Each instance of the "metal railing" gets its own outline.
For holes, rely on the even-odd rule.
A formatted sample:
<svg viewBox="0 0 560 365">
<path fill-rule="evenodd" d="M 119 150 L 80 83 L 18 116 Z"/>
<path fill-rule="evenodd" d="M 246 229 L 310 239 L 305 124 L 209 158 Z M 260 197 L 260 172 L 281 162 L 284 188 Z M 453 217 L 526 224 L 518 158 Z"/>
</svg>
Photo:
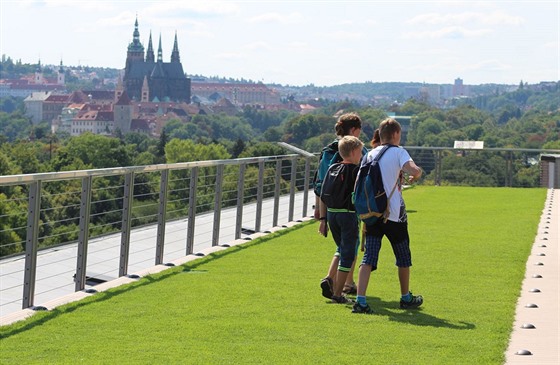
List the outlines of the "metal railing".
<svg viewBox="0 0 560 365">
<path fill-rule="evenodd" d="M 4 315 L 7 307 L 15 301 L 21 304 L 21 308 L 34 308 L 37 294 L 60 289 L 47 281 L 53 276 L 62 274 L 65 279 L 60 285 L 66 288 L 73 283 L 73 291 L 82 291 L 89 285 L 128 275 L 131 268 L 142 269 L 155 265 L 165 265 L 170 260 L 193 254 L 202 247 L 217 246 L 224 242 L 230 242 L 307 216 L 314 204 L 314 199 L 309 199 L 313 154 L 295 155 L 289 155 L 208 161 L 63 172 L 5 176 L 0 176 L 0 204 L 13 209 L 0 209 L 0 220 L 20 222 L 0 232 L 2 238 L 11 237 L 11 242 L 0 242 L 4 257 L 0 262 L 2 269 L 1 308 Z M 64 251 L 68 257 L 53 259 L 51 253 Z M 23 290 L 21 297 L 14 299 L 13 290 Z M 45 282 L 44 288 L 37 293 L 36 287 Z M 10 281 L 9 277 L 20 277 Z"/>
</svg>

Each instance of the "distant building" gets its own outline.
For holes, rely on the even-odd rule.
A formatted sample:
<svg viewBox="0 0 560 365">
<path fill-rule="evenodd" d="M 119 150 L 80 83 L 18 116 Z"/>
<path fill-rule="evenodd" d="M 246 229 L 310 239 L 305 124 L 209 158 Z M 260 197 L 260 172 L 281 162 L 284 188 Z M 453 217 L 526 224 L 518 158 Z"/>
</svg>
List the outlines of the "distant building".
<svg viewBox="0 0 560 365">
<path fill-rule="evenodd" d="M 28 96 L 24 100 L 25 111 L 25 115 L 28 116 L 33 124 L 38 124 L 44 120 L 43 115 L 43 104 L 46 99 L 51 95 L 52 92 L 44 91 L 42 92 L 33 92 Z"/>
<path fill-rule="evenodd" d="M 269 88 L 265 85 L 261 83 L 254 84 L 246 83 L 223 83 L 197 82 L 191 84 L 192 95 L 199 98 L 217 101 L 223 98 L 228 99 L 234 105 L 240 106 L 247 105 L 269 105 L 280 104 L 280 96 L 277 91 Z"/>
<path fill-rule="evenodd" d="M 23 77 L 19 79 L 0 79 L 0 97 L 19 97 L 26 98 L 33 93 L 42 92 L 50 92 L 54 91 L 63 92 L 65 91 L 65 79 L 63 66 L 61 61 L 55 77 L 45 77 L 41 66 L 41 62 L 39 61 L 34 74 L 27 77 Z M 39 123 L 40 121 L 34 121 L 34 123 Z"/>
<path fill-rule="evenodd" d="M 465 96 L 465 92 L 464 88 L 463 81 L 461 78 L 457 78 L 456 80 L 455 78 L 453 89 L 453 97 L 464 96 Z"/>
<path fill-rule="evenodd" d="M 191 95 L 191 81 L 184 72 L 180 59 L 176 33 L 170 63 L 163 62 L 161 39 L 160 35 L 157 58 L 155 58 L 153 49 L 151 32 L 149 37 L 148 48 L 144 55 L 144 47 L 140 42 L 140 36 L 138 28 L 138 21 L 136 18 L 133 36 L 133 40 L 128 46 L 124 76 L 123 80 L 124 84 L 124 89 L 132 101 L 172 101 L 189 103 Z"/>
</svg>

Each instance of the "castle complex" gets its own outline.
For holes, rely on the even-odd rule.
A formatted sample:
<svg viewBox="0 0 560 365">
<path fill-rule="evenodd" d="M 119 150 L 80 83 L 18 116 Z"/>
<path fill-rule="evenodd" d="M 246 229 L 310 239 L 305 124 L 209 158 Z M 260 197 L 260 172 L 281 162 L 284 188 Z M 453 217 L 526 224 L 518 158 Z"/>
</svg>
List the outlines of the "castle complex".
<svg viewBox="0 0 560 365">
<path fill-rule="evenodd" d="M 175 37 L 170 63 L 163 62 L 161 39 L 160 35 L 157 54 L 157 58 L 155 58 L 152 42 L 152 37 L 150 33 L 146 54 L 144 54 L 144 47 L 140 42 L 140 34 L 138 28 L 138 21 L 136 18 L 132 41 L 128 47 L 123 82 L 124 89 L 131 100 L 144 102 L 159 101 L 190 102 L 191 92 L 191 80 L 187 78 L 180 61 L 177 38 L 177 33 Z"/>
</svg>

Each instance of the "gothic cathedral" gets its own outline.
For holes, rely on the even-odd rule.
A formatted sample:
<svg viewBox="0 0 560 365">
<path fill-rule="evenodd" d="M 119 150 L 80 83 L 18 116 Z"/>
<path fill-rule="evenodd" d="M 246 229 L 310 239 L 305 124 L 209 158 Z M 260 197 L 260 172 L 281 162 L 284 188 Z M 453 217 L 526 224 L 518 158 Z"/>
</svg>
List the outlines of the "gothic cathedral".
<svg viewBox="0 0 560 365">
<path fill-rule="evenodd" d="M 157 58 L 155 59 L 153 50 L 151 32 L 149 37 L 148 48 L 144 58 L 144 47 L 140 42 L 140 36 L 138 28 L 138 21 L 136 18 L 133 36 L 133 40 L 128 47 L 125 70 L 123 81 L 125 90 L 129 98 L 137 102 L 169 101 L 190 103 L 191 89 L 191 81 L 184 72 L 180 59 L 176 33 L 170 63 L 163 62 L 161 40 L 161 35 L 160 35 Z"/>
</svg>

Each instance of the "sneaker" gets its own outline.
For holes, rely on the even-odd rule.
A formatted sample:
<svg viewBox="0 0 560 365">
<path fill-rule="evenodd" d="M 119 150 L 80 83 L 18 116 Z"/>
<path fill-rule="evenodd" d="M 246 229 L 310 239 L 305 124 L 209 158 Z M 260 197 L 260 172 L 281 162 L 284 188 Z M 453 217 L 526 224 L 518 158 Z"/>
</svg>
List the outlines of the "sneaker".
<svg viewBox="0 0 560 365">
<path fill-rule="evenodd" d="M 320 286 L 322 290 L 322 294 L 325 298 L 330 299 L 332 298 L 333 294 L 333 280 L 329 277 L 325 277 L 325 278 L 321 280 Z"/>
<path fill-rule="evenodd" d="M 351 304 L 355 302 L 344 295 L 339 296 L 335 296 L 333 295 L 331 299 L 333 303 L 340 304 Z"/>
<path fill-rule="evenodd" d="M 353 283 L 350 285 L 345 284 L 343 289 L 343 293 L 347 295 L 356 295 L 357 293 L 357 287 L 355 283 Z"/>
<path fill-rule="evenodd" d="M 400 302 L 400 308 L 403 309 L 409 309 L 416 308 L 420 307 L 423 303 L 423 298 L 421 295 L 415 296 L 410 293 L 411 295 L 411 300 L 407 302 L 401 299 Z"/>
<path fill-rule="evenodd" d="M 356 302 L 353 306 L 352 311 L 352 313 L 359 313 L 368 314 L 372 314 L 374 313 L 372 309 L 366 303 L 366 306 L 363 306 Z"/>
</svg>

